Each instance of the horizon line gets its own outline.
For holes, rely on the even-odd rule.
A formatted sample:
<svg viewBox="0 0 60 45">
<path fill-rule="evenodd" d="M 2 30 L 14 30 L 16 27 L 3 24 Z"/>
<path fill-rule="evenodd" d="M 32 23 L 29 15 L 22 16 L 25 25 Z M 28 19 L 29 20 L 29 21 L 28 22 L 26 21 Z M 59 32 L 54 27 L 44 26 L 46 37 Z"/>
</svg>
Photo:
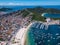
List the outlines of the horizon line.
<svg viewBox="0 0 60 45">
<path fill-rule="evenodd" d="M 47 3 L 43 4 L 45 3 L 16 3 L 11 2 L 7 3 L 0 3 L 0 6 L 9 6 L 7 5 L 16 6 L 14 5 L 19 6 L 35 6 L 46 5 L 60 5 L 58 2 L 58 4 L 56 3 L 53 4 L 53 2 Z"/>
</svg>

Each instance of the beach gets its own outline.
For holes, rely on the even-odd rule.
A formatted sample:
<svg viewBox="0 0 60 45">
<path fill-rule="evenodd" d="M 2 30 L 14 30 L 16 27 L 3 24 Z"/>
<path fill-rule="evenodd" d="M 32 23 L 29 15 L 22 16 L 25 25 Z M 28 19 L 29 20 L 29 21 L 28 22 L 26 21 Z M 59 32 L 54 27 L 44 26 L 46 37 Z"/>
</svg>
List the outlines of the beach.
<svg viewBox="0 0 60 45">
<path fill-rule="evenodd" d="M 29 26 L 25 28 L 26 27 L 24 27 L 20 29 L 19 30 L 16 35 L 15 37 L 15 41 L 19 43 L 10 44 L 13 45 L 21 45 L 19 44 L 24 45 L 25 40 L 26 38 L 25 39 L 26 35 L 26 34 L 29 28 L 32 24 L 33 23 L 29 24 Z"/>
</svg>

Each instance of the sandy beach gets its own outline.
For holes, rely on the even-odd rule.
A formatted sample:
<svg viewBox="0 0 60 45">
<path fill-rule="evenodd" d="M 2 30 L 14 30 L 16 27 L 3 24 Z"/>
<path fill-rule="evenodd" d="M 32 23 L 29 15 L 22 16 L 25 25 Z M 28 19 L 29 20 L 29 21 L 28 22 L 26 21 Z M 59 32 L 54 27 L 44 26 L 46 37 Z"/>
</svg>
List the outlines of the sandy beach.
<svg viewBox="0 0 60 45">
<path fill-rule="evenodd" d="M 31 25 L 33 24 L 31 23 L 26 29 L 25 27 L 20 29 L 19 30 L 16 35 L 15 38 L 16 38 L 15 41 L 19 43 L 17 43 L 11 44 L 14 45 L 21 45 L 19 44 L 24 45 L 26 33 Z"/>
</svg>

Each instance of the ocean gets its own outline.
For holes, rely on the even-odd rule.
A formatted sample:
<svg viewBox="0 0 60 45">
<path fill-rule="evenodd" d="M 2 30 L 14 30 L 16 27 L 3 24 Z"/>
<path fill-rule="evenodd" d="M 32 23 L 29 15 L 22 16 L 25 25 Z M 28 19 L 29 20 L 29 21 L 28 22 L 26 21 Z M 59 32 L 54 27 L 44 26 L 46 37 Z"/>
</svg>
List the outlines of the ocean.
<svg viewBox="0 0 60 45">
<path fill-rule="evenodd" d="M 9 8 L 14 9 L 9 11 L 10 12 L 11 12 L 24 9 L 27 8 L 34 8 L 39 6 L 37 6 L 0 6 L 0 8 Z M 59 9 L 60 11 L 60 5 L 50 5 L 52 6 L 46 5 L 48 6 L 40 6 L 41 7 L 46 8 L 50 8 Z M 8 12 L 7 10 L 6 12 Z"/>
<path fill-rule="evenodd" d="M 49 18 L 60 18 L 60 14 L 50 14 L 46 13 L 42 15 L 44 16 L 42 17 Z"/>
<path fill-rule="evenodd" d="M 9 8 L 13 9 L 5 12 L 11 12 L 19 10 L 22 10 L 26 8 L 34 8 L 36 6 L 0 6 L 0 8 Z"/>
<path fill-rule="evenodd" d="M 27 41 L 26 41 L 26 45 L 60 45 L 60 25 L 56 25 L 55 23 L 54 25 L 45 25 L 43 23 L 38 23 L 38 22 L 32 25 L 29 29 L 27 33 Z M 48 26 L 48 28 L 46 26 Z M 41 25 L 42 25 L 42 28 Z M 37 26 L 39 26 L 37 27 Z M 47 29 L 46 28 L 47 28 Z"/>
<path fill-rule="evenodd" d="M 49 25 L 49 26 L 47 25 L 48 27 L 46 27 L 47 26 L 41 23 L 36 23 L 30 27 L 27 33 L 27 36 L 26 39 L 28 39 L 26 40 L 26 45 L 60 45 L 60 25 Z M 12 8 L 13 10 L 10 10 L 9 12 L 13 12 L 13 11 L 22 10 L 26 8 L 34 8 L 39 6 L 0 6 L 0 8 Z M 44 8 L 54 8 L 54 9 L 59 9 L 60 10 L 60 6 L 40 6 Z M 7 11 L 8 12 L 8 11 Z M 38 26 L 37 25 L 38 25 Z M 36 27 L 37 26 L 37 27 Z"/>
</svg>

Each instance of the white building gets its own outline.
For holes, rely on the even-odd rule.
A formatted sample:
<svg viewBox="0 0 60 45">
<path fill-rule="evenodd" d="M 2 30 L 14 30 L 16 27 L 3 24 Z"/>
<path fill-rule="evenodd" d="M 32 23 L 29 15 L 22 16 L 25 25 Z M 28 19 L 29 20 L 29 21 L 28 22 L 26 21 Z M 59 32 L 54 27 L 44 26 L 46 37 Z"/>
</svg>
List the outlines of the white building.
<svg viewBox="0 0 60 45">
<path fill-rule="evenodd" d="M 47 18 L 46 21 L 49 22 L 52 20 L 49 18 Z"/>
</svg>

